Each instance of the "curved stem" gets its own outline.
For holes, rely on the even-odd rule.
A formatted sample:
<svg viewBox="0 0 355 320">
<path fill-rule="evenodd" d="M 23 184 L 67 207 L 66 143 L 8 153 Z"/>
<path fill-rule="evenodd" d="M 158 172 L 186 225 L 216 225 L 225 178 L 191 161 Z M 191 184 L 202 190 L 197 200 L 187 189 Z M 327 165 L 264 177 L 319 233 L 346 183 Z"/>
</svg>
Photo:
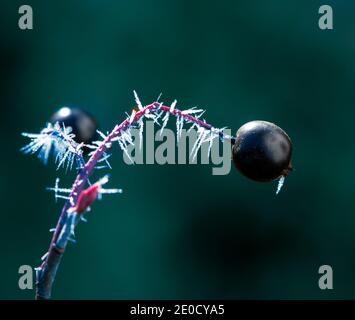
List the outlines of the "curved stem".
<svg viewBox="0 0 355 320">
<path fill-rule="evenodd" d="M 158 109 L 162 112 L 169 113 L 177 117 L 181 117 L 185 120 L 205 129 L 210 130 L 215 127 L 183 111 L 163 105 L 157 102 L 151 104 L 140 108 L 140 110 L 131 117 L 126 119 L 120 124 L 115 126 L 109 135 L 106 136 L 102 144 L 96 150 L 90 158 L 82 167 L 79 171 L 74 183 L 69 198 L 73 201 L 67 200 L 62 210 L 48 250 L 48 254 L 39 268 L 37 268 L 36 293 L 36 299 L 50 299 L 53 284 L 61 259 L 66 247 L 66 242 L 60 245 L 57 241 L 60 235 L 66 220 L 68 209 L 74 206 L 80 194 L 87 182 L 97 163 L 108 149 L 111 148 L 113 142 L 116 138 L 121 136 L 123 132 L 131 128 L 132 124 L 138 122 L 148 113 L 155 113 Z M 234 138 L 230 136 L 226 136 L 223 132 L 223 130 L 219 130 L 218 132 L 220 139 L 229 139 L 233 144 Z"/>
</svg>

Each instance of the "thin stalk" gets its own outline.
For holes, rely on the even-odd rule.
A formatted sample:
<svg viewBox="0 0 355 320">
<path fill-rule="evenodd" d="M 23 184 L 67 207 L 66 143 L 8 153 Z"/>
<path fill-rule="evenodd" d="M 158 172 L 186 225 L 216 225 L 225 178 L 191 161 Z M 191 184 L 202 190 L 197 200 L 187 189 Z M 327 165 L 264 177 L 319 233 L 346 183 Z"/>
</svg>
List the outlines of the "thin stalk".
<svg viewBox="0 0 355 320">
<path fill-rule="evenodd" d="M 128 118 L 118 125 L 116 125 L 109 135 L 106 136 L 102 144 L 96 150 L 85 164 L 80 169 L 72 187 L 69 197 L 73 201 L 67 200 L 61 212 L 52 238 L 50 244 L 47 255 L 38 269 L 37 267 L 36 292 L 36 300 L 50 299 L 53 285 L 62 256 L 65 251 L 67 242 L 59 245 L 57 241 L 67 218 L 67 210 L 74 207 L 78 197 L 87 183 L 97 163 L 112 146 L 114 140 L 127 130 L 131 128 L 133 124 L 139 122 L 147 113 L 156 114 L 157 111 L 168 113 L 174 116 L 179 117 L 202 128 L 209 130 L 213 129 L 213 126 L 198 118 L 177 109 L 155 102 L 139 109 L 132 118 Z M 228 139 L 233 143 L 235 138 L 225 135 L 221 129 L 218 133 L 221 139 Z"/>
</svg>

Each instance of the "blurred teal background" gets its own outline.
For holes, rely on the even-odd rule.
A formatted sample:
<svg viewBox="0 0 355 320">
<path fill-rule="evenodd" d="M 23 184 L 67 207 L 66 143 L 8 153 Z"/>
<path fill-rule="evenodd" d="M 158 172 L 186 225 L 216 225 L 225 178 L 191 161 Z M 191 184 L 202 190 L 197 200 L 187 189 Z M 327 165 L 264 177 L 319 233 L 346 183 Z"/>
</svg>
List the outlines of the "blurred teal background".
<svg viewBox="0 0 355 320">
<path fill-rule="evenodd" d="M 53 185 L 56 177 L 61 177 L 63 185 L 70 186 L 75 173 L 56 172 L 53 163 L 44 167 L 36 158 L 22 155 L 18 149 L 27 142 L 19 133 L 39 131 L 55 110 L 64 105 L 82 107 L 96 116 L 102 130 L 110 130 L 134 104 L 132 90 L 137 90 L 144 104 L 151 103 L 161 91 L 166 104 L 177 98 L 180 108 L 197 106 L 207 110 L 206 119 L 218 126 L 229 126 L 234 131 L 247 121 L 261 119 L 277 123 L 291 136 L 294 146 L 294 170 L 279 196 L 274 195 L 276 184 L 260 184 L 248 180 L 233 169 L 227 176 L 212 176 L 209 165 L 148 165 L 126 166 L 117 145 L 112 162 L 113 168 L 110 185 L 124 188 L 123 195 L 105 197 L 104 201 L 97 202 L 87 217 L 90 223 L 80 225 L 77 231 L 78 243 L 69 245 L 60 266 L 53 293 L 55 299 L 255 298 L 264 299 L 355 298 L 355 244 L 354 179 L 355 54 L 355 3 L 350 1 L 229 1 L 148 0 L 144 1 L 4 1 L 0 5 L 1 138 L 0 177 L 1 216 L 0 299 L 33 299 L 34 291 L 18 289 L 18 267 L 25 264 L 37 267 L 50 242 L 49 228 L 54 226 L 62 205 L 44 188 Z M 22 31 L 17 27 L 18 7 L 29 3 L 34 11 L 34 31 Z M 323 4 L 331 4 L 334 12 L 334 31 L 321 31 L 318 27 L 318 7 Z M 323 291 L 318 288 L 318 267 L 324 264 L 332 265 L 334 272 L 334 290 Z"/>
</svg>

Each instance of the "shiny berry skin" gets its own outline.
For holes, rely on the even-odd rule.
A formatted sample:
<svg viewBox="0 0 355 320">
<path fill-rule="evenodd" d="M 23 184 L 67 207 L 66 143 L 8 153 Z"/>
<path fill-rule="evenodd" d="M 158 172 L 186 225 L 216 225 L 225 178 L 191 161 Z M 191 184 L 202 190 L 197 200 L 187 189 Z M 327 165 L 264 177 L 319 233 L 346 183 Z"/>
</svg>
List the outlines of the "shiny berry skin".
<svg viewBox="0 0 355 320">
<path fill-rule="evenodd" d="M 292 168 L 291 162 L 292 152 L 292 144 L 288 135 L 279 127 L 272 123 L 265 121 L 252 121 L 245 124 L 237 130 L 235 141 L 232 150 L 232 155 L 233 161 L 238 170 L 245 176 L 255 181 L 266 182 L 274 180 L 287 175 Z"/>
<path fill-rule="evenodd" d="M 79 143 L 83 143 L 88 144 L 92 142 L 96 137 L 97 123 L 95 119 L 89 113 L 79 108 L 75 108 L 63 107 L 60 109 L 51 116 L 50 121 L 52 123 L 58 122 L 62 125 L 63 122 L 66 127 L 71 127 L 75 136 L 74 140 Z"/>
</svg>

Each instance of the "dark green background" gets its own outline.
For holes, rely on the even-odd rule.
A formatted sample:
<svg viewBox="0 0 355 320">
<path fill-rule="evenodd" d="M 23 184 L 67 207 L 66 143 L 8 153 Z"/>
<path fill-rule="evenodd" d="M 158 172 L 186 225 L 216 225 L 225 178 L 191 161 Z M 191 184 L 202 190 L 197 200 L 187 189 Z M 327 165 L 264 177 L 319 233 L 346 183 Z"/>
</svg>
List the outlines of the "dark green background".
<svg viewBox="0 0 355 320">
<path fill-rule="evenodd" d="M 197 106 L 207 109 L 206 118 L 216 126 L 229 126 L 234 131 L 248 120 L 261 119 L 275 122 L 288 132 L 294 143 L 294 171 L 279 196 L 275 196 L 275 183 L 261 184 L 247 180 L 234 169 L 227 176 L 212 176 L 209 165 L 160 166 L 156 165 L 127 166 L 123 163 L 121 151 L 115 146 L 111 186 L 123 187 L 125 194 L 105 197 L 88 215 L 89 223 L 77 229 L 78 245 L 70 244 L 60 267 L 53 294 L 54 299 L 200 298 L 355 298 L 355 258 L 354 166 L 355 7 L 354 1 L 172 1 L 160 0 L 138 1 L 8 1 L 0 3 L 1 140 L 0 211 L 0 298 L 31 299 L 34 291 L 21 291 L 18 287 L 18 269 L 21 264 L 38 265 L 49 243 L 48 229 L 55 225 L 61 206 L 45 188 L 53 185 L 56 177 L 66 175 L 63 171 L 56 172 L 53 163 L 45 167 L 36 158 L 22 155 L 18 149 L 28 141 L 20 136 L 21 131 L 38 132 L 55 109 L 65 105 L 82 107 L 94 114 L 104 131 L 111 129 L 134 104 L 132 90 L 136 89 L 144 103 L 150 103 L 163 91 L 163 101 L 169 103 L 176 98 L 181 108 Z M 22 31 L 17 27 L 18 7 L 23 4 L 31 4 L 34 11 L 34 31 Z M 332 4 L 334 12 L 334 31 L 321 31 L 318 27 L 318 7 L 323 4 Z M 318 267 L 324 264 L 332 265 L 334 272 L 334 290 L 325 292 L 318 288 Z M 68 187 L 75 177 L 73 172 L 61 180 Z"/>
</svg>

